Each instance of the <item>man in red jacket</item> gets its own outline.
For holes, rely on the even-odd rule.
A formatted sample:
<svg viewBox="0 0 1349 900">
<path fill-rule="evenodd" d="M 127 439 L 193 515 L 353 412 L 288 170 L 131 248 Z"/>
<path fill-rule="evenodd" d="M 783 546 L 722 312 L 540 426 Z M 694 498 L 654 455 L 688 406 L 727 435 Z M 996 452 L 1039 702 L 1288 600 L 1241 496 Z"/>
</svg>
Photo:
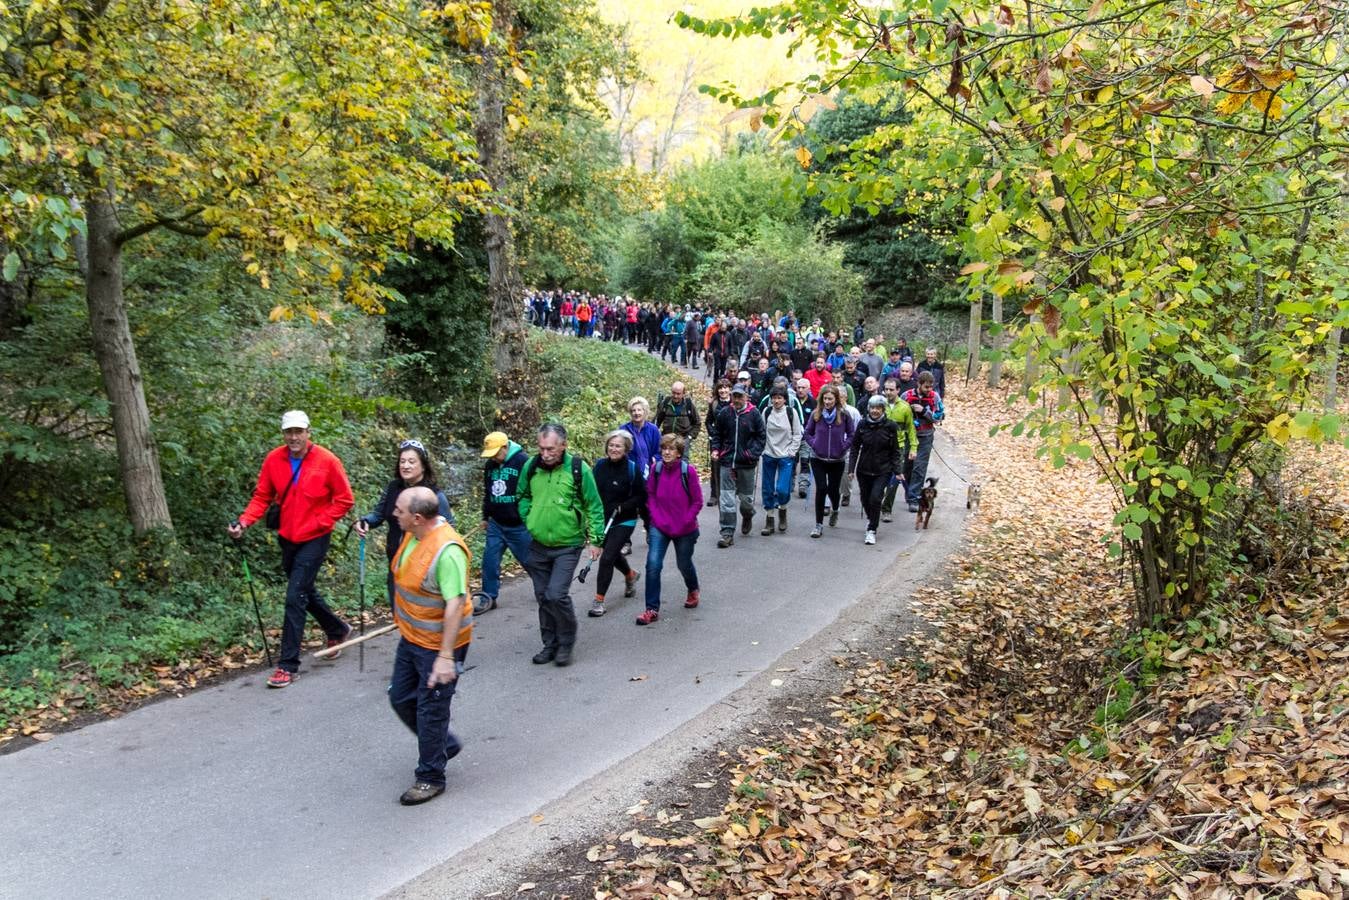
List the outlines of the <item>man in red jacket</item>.
<svg viewBox="0 0 1349 900">
<path fill-rule="evenodd" d="M 335 525 L 354 505 L 354 496 L 340 460 L 330 451 L 310 441 L 309 419 L 303 411 L 291 410 L 282 416 L 283 445 L 272 450 L 264 459 L 250 504 L 228 530 L 231 538 L 240 539 L 245 529 L 264 517 L 270 504 L 276 502 L 280 508 L 278 539 L 282 553 L 282 565 L 288 580 L 279 664 L 267 683 L 269 688 L 286 688 L 299 670 L 301 642 L 307 613 L 313 616 L 326 633 L 329 647 L 343 642 L 353 629 L 334 614 L 315 587 L 315 578 L 325 559 Z"/>
</svg>

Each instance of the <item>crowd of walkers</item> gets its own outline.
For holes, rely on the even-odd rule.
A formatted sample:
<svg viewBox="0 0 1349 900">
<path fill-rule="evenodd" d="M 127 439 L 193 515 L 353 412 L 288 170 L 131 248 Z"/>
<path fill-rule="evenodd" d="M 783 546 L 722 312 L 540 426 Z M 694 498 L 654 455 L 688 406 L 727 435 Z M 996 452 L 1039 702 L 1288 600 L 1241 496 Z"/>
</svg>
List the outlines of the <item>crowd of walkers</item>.
<svg viewBox="0 0 1349 900">
<path fill-rule="evenodd" d="M 702 507 L 718 505 L 718 548 L 728 549 L 754 528 L 757 484 L 765 536 L 788 532 L 791 492 L 803 499 L 814 489 L 812 538 L 821 538 L 850 503 L 853 481 L 867 520 L 864 542 L 872 546 L 903 488 L 910 511 L 917 511 L 935 427 L 943 418 L 944 367 L 931 347 L 916 365 L 906 342 L 868 337 L 861 319 L 848 334 L 801 323 L 793 313 L 739 315 L 566 292 L 533 292 L 526 297 L 531 322 L 587 338 L 633 343 L 689 369 L 704 368 L 715 389 L 703 410 L 679 380 L 652 402 L 636 395 L 626 404 L 628 418 L 607 434 L 602 456 L 590 463 L 569 449 L 566 426 L 547 422 L 534 436 L 532 452 L 501 431 L 484 437 L 481 524 L 485 536 L 480 589 L 469 592 L 469 552 L 423 443 L 407 439 L 399 445 L 392 478 L 371 510 L 353 525 L 362 539 L 374 528 L 387 525 L 388 595 L 399 636 L 389 688 L 390 705 L 419 741 L 414 783 L 399 799 L 409 806 L 444 792 L 446 765 L 462 748 L 449 729 L 450 703 L 471 642 L 473 620 L 498 606 L 502 562 L 508 549 L 533 582 L 541 646 L 532 663 L 566 666 L 573 662 L 578 623 L 570 592 L 598 564 L 588 616 L 602 618 L 617 573 L 624 598 L 636 597 L 638 581 L 645 577 L 639 627 L 658 623 L 662 612 L 662 573 L 670 550 L 683 586 L 683 607 L 696 609 L 703 600 L 694 555 Z M 298 674 L 305 618 L 315 617 L 335 655 L 353 632 L 328 606 L 315 584 L 336 526 L 356 502 L 337 455 L 313 442 L 306 413 L 292 409 L 281 417 L 282 443 L 264 458 L 251 501 L 227 531 L 236 539 L 259 520 L 277 534 L 287 586 L 279 663 L 266 684 L 284 689 Z M 691 455 L 704 439 L 708 450 L 709 495 Z M 627 561 L 639 526 L 645 535 L 646 559 L 640 570 Z"/>
</svg>

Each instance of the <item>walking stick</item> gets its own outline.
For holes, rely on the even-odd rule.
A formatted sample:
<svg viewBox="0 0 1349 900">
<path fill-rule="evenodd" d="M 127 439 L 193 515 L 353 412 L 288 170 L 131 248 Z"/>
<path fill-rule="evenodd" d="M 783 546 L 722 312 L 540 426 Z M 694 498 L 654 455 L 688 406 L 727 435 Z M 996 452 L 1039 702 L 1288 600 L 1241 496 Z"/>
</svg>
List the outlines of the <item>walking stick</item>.
<svg viewBox="0 0 1349 900">
<path fill-rule="evenodd" d="M 248 585 L 257 622 L 264 646 L 268 667 L 273 667 L 273 659 L 263 623 L 251 573 L 241 541 L 235 541 L 239 553 L 246 582 Z"/>
<path fill-rule="evenodd" d="M 358 542 L 359 576 L 359 627 L 361 636 L 365 636 L 365 612 L 366 570 L 366 537 L 361 535 Z M 358 668 L 359 672 L 364 672 L 364 657 L 365 645 L 363 641 L 359 647 L 359 664 Z"/>
</svg>

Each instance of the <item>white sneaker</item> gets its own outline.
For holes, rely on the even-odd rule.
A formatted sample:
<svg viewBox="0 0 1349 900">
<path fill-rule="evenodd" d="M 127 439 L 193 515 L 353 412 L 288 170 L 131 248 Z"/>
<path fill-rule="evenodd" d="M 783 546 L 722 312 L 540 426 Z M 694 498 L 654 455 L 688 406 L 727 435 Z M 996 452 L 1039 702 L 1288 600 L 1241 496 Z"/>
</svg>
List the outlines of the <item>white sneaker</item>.
<svg viewBox="0 0 1349 900">
<path fill-rule="evenodd" d="M 866 533 L 864 540 L 864 544 L 869 545 L 874 545 L 876 542 L 876 532 L 869 529 Z"/>
</svg>

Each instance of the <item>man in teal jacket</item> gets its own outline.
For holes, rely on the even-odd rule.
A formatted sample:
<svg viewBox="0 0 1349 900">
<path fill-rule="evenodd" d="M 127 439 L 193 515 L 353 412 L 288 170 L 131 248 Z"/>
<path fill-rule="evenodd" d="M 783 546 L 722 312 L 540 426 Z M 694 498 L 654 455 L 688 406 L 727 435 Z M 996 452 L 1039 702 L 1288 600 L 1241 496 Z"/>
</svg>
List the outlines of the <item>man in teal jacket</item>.
<svg viewBox="0 0 1349 900">
<path fill-rule="evenodd" d="M 525 567 L 531 578 L 539 611 L 539 620 L 543 649 L 531 659 L 536 664 L 554 663 L 562 667 L 571 663 L 578 625 L 570 596 L 570 585 L 583 549 L 588 549 L 592 559 L 598 558 L 604 530 L 603 506 L 591 469 L 567 451 L 566 427 L 550 422 L 539 429 L 537 437 L 538 453 L 527 462 L 520 479 L 518 495 L 519 511 L 533 540 Z"/>
</svg>

